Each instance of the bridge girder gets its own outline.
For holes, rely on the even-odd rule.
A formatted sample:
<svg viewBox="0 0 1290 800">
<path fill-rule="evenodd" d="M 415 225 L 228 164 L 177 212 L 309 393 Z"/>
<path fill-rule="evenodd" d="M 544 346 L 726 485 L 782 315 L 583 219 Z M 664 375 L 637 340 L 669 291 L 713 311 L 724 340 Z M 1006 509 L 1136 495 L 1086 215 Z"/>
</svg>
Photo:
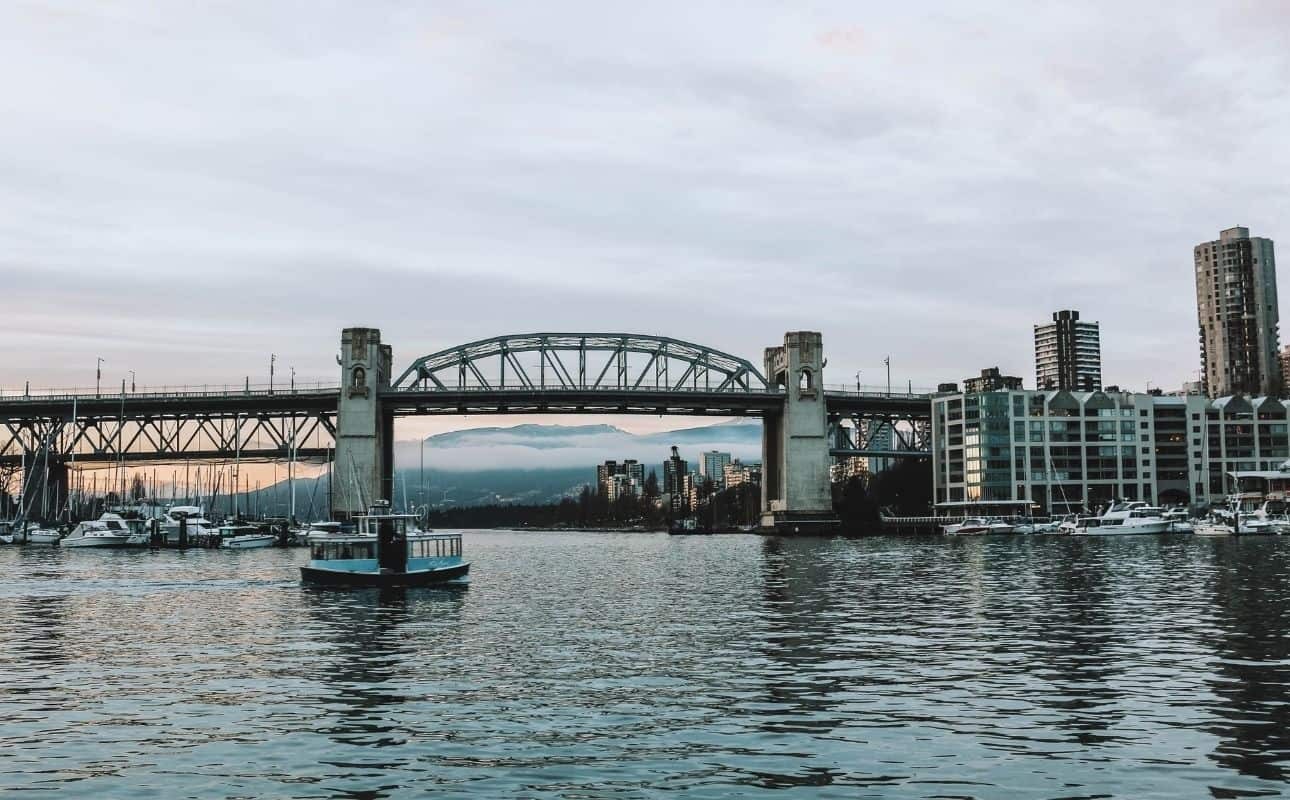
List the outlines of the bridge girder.
<svg viewBox="0 0 1290 800">
<path fill-rule="evenodd" d="M 639 391 L 698 391 L 740 393 L 764 393 L 773 391 L 765 377 L 747 360 L 705 346 L 666 337 L 618 333 L 533 333 L 494 337 L 443 350 L 416 360 L 390 386 L 397 390 L 436 391 L 492 390 Z"/>
<path fill-rule="evenodd" d="M 240 412 L 195 408 L 190 413 L 132 414 L 123 416 L 79 415 L 74 418 L 58 416 L 33 416 L 0 420 L 0 463 L 20 463 L 25 455 L 45 450 L 84 462 L 195 460 L 231 460 L 239 456 L 245 460 L 286 459 L 294 455 L 301 460 L 322 457 L 334 446 L 335 412 L 320 411 L 286 413 Z"/>
<path fill-rule="evenodd" d="M 931 458 L 930 406 L 926 414 L 898 411 L 879 404 L 867 407 L 851 402 L 838 404 L 846 408 L 844 412 L 830 412 L 830 454 L 836 458 L 862 457 L 881 458 Z"/>
</svg>

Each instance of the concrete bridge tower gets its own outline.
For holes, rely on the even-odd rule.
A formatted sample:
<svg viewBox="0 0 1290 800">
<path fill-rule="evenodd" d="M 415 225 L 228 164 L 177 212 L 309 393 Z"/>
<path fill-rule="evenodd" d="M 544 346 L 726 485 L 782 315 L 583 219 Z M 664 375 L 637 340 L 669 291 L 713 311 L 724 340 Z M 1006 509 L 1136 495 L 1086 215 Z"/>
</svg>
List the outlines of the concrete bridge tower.
<svg viewBox="0 0 1290 800">
<path fill-rule="evenodd" d="M 823 379 L 824 360 L 820 332 L 787 332 L 783 346 L 765 349 L 765 374 L 770 384 L 785 387 L 785 398 L 782 413 L 766 415 L 763 424 L 762 528 L 787 533 L 825 532 L 839 525 L 832 506 L 828 428 Z"/>
<path fill-rule="evenodd" d="M 381 391 L 390 385 L 393 348 L 382 344 L 379 330 L 370 328 L 347 328 L 342 331 L 340 362 L 341 386 L 337 419 L 336 446 L 332 481 L 332 519 L 346 519 L 355 514 L 365 513 L 372 502 L 378 499 L 390 500 L 393 475 L 393 416 L 382 408 Z"/>
</svg>

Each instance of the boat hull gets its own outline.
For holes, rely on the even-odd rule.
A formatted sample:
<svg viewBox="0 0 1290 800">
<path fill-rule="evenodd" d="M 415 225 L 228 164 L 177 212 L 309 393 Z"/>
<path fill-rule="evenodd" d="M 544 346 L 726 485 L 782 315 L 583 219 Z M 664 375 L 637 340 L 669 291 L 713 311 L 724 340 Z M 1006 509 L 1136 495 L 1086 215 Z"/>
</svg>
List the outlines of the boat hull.
<svg viewBox="0 0 1290 800">
<path fill-rule="evenodd" d="M 98 537 L 85 539 L 75 538 L 64 539 L 60 542 L 60 546 L 66 548 L 122 549 L 129 546 L 129 536 L 120 537 Z"/>
<path fill-rule="evenodd" d="M 313 585 L 363 587 L 384 587 L 399 586 L 410 587 L 438 585 L 467 577 L 470 564 L 465 563 L 444 568 L 403 573 L 386 573 L 356 572 L 322 569 L 304 566 L 300 567 L 302 581 Z"/>
<path fill-rule="evenodd" d="M 252 535 L 236 537 L 226 540 L 221 543 L 221 547 L 225 549 L 246 549 L 265 548 L 274 546 L 277 541 L 275 536 L 260 536 Z"/>
<path fill-rule="evenodd" d="M 1095 528 L 1083 529 L 1077 529 L 1073 534 L 1079 536 L 1113 536 L 1136 535 L 1157 535 L 1171 532 L 1169 522 L 1161 521 L 1162 522 L 1137 525 L 1107 525 Z"/>
</svg>

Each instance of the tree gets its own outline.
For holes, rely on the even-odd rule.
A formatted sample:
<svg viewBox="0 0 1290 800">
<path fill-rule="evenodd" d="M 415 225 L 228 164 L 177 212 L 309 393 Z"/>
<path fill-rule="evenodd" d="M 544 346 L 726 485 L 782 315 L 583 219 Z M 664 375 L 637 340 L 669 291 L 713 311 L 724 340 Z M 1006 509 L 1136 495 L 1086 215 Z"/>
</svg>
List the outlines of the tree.
<svg viewBox="0 0 1290 800">
<path fill-rule="evenodd" d="M 835 511 L 844 530 L 853 533 L 876 531 L 880 520 L 879 505 L 870 494 L 863 479 L 857 476 L 851 478 L 843 484 L 834 486 L 834 501 Z"/>
<path fill-rule="evenodd" d="M 644 497 L 652 500 L 660 496 L 660 491 L 658 478 L 655 470 L 651 469 L 646 479 L 644 487 Z"/>
<path fill-rule="evenodd" d="M 13 497 L 13 492 L 20 488 L 17 477 L 20 472 L 20 465 L 9 463 L 0 465 L 0 517 L 11 518 L 16 514 L 16 504 Z"/>
</svg>

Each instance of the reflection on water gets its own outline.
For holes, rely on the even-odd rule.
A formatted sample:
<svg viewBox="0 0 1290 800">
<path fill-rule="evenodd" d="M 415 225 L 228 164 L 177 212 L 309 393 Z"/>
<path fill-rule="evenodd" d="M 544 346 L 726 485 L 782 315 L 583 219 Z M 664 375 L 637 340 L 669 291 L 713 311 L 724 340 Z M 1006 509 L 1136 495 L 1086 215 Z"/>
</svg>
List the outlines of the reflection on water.
<svg viewBox="0 0 1290 800">
<path fill-rule="evenodd" d="M 27 795 L 106 797 L 169 796 L 644 798 L 666 793 L 703 798 L 778 796 L 829 797 L 1232 797 L 1285 795 L 1290 751 L 1290 540 L 1135 537 L 1089 541 L 1051 537 L 948 540 L 940 538 L 836 540 L 496 532 L 467 535 L 474 584 L 454 590 L 312 590 L 297 582 L 301 551 L 98 553 L 15 547 L 1 550 L 0 674 L 0 786 Z"/>
</svg>

